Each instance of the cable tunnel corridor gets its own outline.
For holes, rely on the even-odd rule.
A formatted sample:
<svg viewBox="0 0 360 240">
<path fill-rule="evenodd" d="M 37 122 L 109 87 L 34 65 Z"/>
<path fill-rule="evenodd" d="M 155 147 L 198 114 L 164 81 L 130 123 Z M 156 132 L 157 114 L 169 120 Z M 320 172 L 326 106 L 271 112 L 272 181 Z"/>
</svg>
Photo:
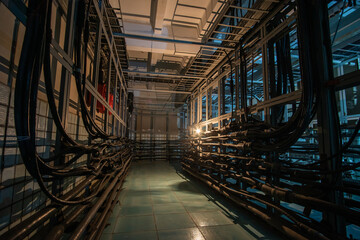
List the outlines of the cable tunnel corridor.
<svg viewBox="0 0 360 240">
<path fill-rule="evenodd" d="M 360 0 L 47 0 L 0 0 L 0 240 L 56 240 L 155 239 L 214 240 L 273 239 L 360 240 Z"/>
</svg>

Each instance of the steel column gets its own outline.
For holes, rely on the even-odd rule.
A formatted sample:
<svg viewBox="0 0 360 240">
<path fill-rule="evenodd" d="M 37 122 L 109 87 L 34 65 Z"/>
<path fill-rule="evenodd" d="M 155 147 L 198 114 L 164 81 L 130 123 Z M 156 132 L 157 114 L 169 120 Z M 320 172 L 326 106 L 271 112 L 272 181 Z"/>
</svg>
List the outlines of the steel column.
<svg viewBox="0 0 360 240">
<path fill-rule="evenodd" d="M 268 45 L 266 40 L 262 45 L 262 64 L 263 76 L 263 88 L 264 98 L 264 102 L 269 100 L 269 87 L 268 64 Z M 264 109 L 264 120 L 265 122 L 270 123 L 270 108 L 266 107 Z M 265 26 L 261 28 L 261 38 L 264 39 L 266 35 L 266 28 Z"/>
<path fill-rule="evenodd" d="M 235 50 L 235 111 L 237 112 L 239 109 L 239 77 L 239 66 L 238 62 L 239 56 L 239 50 Z"/>
<path fill-rule="evenodd" d="M 68 111 L 69 103 L 69 98 L 71 82 L 71 77 L 72 73 L 67 70 L 66 67 L 62 66 L 61 75 L 60 90 L 58 108 L 58 112 L 63 125 L 66 126 L 67 115 Z M 67 17 L 65 35 L 64 50 L 68 56 L 72 56 L 73 52 L 73 43 L 75 33 L 75 29 L 74 24 L 76 21 L 75 11 L 77 3 L 75 0 L 71 0 L 68 2 Z M 62 148 L 62 139 L 61 141 L 62 134 L 57 130 L 56 134 L 55 153 L 59 153 Z M 60 180 L 53 182 L 52 190 L 54 194 L 59 194 L 61 191 Z M 64 164 L 66 160 L 63 157 L 60 161 L 54 164 Z"/>
</svg>

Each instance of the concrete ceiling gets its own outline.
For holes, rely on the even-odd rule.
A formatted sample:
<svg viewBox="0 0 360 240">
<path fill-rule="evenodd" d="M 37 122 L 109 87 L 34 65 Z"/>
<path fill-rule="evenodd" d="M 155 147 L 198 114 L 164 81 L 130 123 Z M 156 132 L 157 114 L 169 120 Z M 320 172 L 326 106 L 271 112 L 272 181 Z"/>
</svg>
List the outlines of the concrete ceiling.
<svg viewBox="0 0 360 240">
<path fill-rule="evenodd" d="M 229 0 L 108 0 L 121 26 L 121 32 L 113 34 L 120 39 L 124 39 L 126 50 L 127 69 L 123 69 L 130 89 L 134 92 L 136 104 L 136 99 L 167 99 L 166 106 L 172 101 L 175 106 L 179 106 L 178 102 L 184 102 L 188 96 L 188 92 L 193 90 L 200 82 L 212 74 L 213 69 L 227 57 L 224 50 L 231 51 L 242 36 L 260 19 L 266 15 L 268 9 L 274 5 L 274 1 L 262 0 L 253 1 L 249 0 L 237 1 Z M 229 12 L 240 11 L 236 20 L 229 21 Z M 176 94 L 172 91 L 182 91 L 183 93 Z M 250 7 L 256 10 L 249 11 Z"/>
<path fill-rule="evenodd" d="M 212 12 L 217 11 L 221 4 L 215 0 L 199 0 L 195 1 L 185 0 L 110 0 L 111 6 L 115 9 L 115 13 L 122 19 L 123 27 L 123 33 L 152 37 L 160 37 L 162 38 L 200 42 L 208 24 L 207 21 L 213 16 Z M 126 38 L 126 44 L 128 52 L 129 66 L 128 70 L 142 71 L 147 72 L 166 72 L 175 74 L 179 74 L 189 61 L 190 57 L 194 57 L 200 51 L 200 46 L 188 44 L 163 42 L 130 38 Z"/>
<path fill-rule="evenodd" d="M 214 12 L 218 11 L 222 4 L 216 0 L 110 0 L 109 2 L 120 21 L 122 26 L 122 33 L 150 37 L 156 37 L 175 40 L 182 40 L 200 43 L 204 34 L 207 29 L 212 18 L 214 18 Z M 127 76 L 130 89 L 139 89 L 139 91 L 134 91 L 135 103 L 139 101 L 135 99 L 143 99 L 147 98 L 151 101 L 166 99 L 166 106 L 178 106 L 177 101 L 185 101 L 187 94 L 175 94 L 171 93 L 171 89 L 177 89 L 182 79 L 160 76 L 139 76 L 138 72 L 146 72 L 177 75 L 183 75 L 190 60 L 194 58 L 200 50 L 201 45 L 156 41 L 149 39 L 140 39 L 125 37 L 128 63 Z M 140 91 L 140 89 L 154 90 L 161 90 L 157 92 L 150 92 Z M 161 92 L 165 90 L 170 90 L 169 93 Z M 144 104 L 143 100 L 138 104 Z"/>
</svg>

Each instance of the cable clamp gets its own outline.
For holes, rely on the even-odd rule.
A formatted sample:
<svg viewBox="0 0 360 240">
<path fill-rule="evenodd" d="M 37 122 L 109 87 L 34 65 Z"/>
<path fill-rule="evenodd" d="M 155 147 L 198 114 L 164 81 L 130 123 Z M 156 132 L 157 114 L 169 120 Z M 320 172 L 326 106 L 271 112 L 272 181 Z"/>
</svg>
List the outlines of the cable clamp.
<svg viewBox="0 0 360 240">
<path fill-rule="evenodd" d="M 17 136 L 17 140 L 20 141 L 29 141 L 31 139 L 30 136 Z"/>
<path fill-rule="evenodd" d="M 73 73 L 77 73 L 81 74 L 81 68 L 74 66 L 73 67 Z"/>
</svg>

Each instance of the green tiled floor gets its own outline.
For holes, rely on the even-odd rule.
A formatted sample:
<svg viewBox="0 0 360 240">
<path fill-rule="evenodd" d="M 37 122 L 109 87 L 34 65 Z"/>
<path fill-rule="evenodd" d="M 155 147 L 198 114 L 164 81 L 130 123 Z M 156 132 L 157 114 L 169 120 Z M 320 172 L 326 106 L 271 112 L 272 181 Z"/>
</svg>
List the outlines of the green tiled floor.
<svg viewBox="0 0 360 240">
<path fill-rule="evenodd" d="M 155 217 L 156 221 L 157 229 L 162 230 L 178 229 L 182 229 L 196 227 L 190 216 L 186 213 L 172 213 L 170 214 L 157 214 Z"/>
<path fill-rule="evenodd" d="M 180 172 L 175 171 L 178 167 L 163 161 L 156 162 L 134 162 L 124 185 L 124 189 L 119 198 L 119 204 L 115 208 L 102 237 L 103 240 L 115 240 L 119 239 L 138 240 L 150 240 L 154 239 L 163 240 L 199 240 L 204 239 L 208 240 L 265 239 L 282 239 L 280 235 L 260 221 L 240 209 L 236 208 L 222 197 L 214 193 L 203 184 L 189 179 Z"/>
</svg>

